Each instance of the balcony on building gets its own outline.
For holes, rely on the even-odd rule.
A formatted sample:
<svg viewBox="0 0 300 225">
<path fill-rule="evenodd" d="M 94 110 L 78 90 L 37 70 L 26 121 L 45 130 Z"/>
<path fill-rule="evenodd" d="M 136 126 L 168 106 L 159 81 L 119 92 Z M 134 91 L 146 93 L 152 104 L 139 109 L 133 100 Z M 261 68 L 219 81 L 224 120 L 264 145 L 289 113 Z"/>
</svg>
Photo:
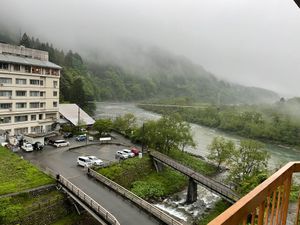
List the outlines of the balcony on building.
<svg viewBox="0 0 300 225">
<path fill-rule="evenodd" d="M 296 174 L 300 172 L 300 161 L 298 162 L 290 162 L 280 169 L 266 180 L 249 193 L 208 224 L 209 225 L 275 225 L 286 225 L 288 220 L 290 224 L 296 225 L 300 224 L 299 218 L 300 202 L 300 195 L 298 196 L 298 200 L 295 208 L 291 207 L 290 198 L 292 182 Z M 291 215 L 287 212 L 292 211 Z"/>
</svg>

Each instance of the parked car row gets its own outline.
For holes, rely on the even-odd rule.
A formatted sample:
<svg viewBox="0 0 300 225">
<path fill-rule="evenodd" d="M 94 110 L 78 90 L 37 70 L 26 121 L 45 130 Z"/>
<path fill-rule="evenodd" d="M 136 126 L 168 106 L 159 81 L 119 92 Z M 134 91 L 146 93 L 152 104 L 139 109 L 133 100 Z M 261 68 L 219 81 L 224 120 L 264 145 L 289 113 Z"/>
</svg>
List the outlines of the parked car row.
<svg viewBox="0 0 300 225">
<path fill-rule="evenodd" d="M 134 157 L 139 155 L 140 152 L 139 151 L 137 148 L 132 148 L 130 149 L 123 149 L 116 152 L 115 157 L 117 159 L 125 159 Z"/>
<path fill-rule="evenodd" d="M 77 159 L 77 165 L 85 167 L 89 167 L 94 165 L 95 166 L 100 166 L 104 164 L 103 161 L 95 156 L 79 156 Z"/>
</svg>

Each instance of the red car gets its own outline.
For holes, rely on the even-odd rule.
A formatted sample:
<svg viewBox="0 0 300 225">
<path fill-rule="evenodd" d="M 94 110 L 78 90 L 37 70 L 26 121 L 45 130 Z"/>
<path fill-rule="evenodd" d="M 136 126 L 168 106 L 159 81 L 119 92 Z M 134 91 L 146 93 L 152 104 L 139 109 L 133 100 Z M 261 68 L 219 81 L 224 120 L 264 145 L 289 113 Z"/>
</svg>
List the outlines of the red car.
<svg viewBox="0 0 300 225">
<path fill-rule="evenodd" d="M 136 147 L 133 147 L 129 150 L 132 150 L 130 151 L 136 155 L 134 156 L 138 156 L 140 152 Z"/>
</svg>

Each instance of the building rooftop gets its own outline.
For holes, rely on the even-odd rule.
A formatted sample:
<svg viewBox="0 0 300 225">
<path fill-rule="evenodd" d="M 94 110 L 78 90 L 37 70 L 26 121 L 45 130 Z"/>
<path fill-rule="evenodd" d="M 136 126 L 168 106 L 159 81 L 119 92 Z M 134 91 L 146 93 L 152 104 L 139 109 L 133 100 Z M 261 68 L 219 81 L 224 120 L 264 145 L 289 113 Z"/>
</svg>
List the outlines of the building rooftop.
<svg viewBox="0 0 300 225">
<path fill-rule="evenodd" d="M 27 58 L 19 56 L 9 55 L 4 54 L 0 54 L 0 61 L 2 62 L 11 63 L 15 63 L 25 65 L 37 66 L 51 68 L 59 69 L 63 68 L 53 63 L 48 61 L 44 61 L 36 59 L 31 58 Z"/>
<path fill-rule="evenodd" d="M 70 121 L 73 125 L 77 126 L 78 124 L 78 116 L 80 123 L 83 123 L 80 125 L 93 125 L 95 122 L 96 121 L 92 118 L 76 104 L 59 104 L 59 112 L 66 120 Z M 78 115 L 78 110 L 80 110 L 79 113 L 81 115 Z"/>
</svg>

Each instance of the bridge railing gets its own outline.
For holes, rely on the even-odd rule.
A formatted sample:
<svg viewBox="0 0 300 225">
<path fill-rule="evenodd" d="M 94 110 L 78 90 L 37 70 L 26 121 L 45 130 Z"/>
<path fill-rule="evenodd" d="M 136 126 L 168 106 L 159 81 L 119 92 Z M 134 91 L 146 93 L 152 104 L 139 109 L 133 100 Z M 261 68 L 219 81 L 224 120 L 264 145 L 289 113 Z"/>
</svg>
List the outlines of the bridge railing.
<svg viewBox="0 0 300 225">
<path fill-rule="evenodd" d="M 255 225 L 273 225 L 277 224 L 284 225 L 286 224 L 289 205 L 289 200 L 293 173 L 300 173 L 300 162 L 290 162 L 283 167 L 249 193 L 242 198 L 219 216 L 209 223 L 208 225 L 244 225 L 248 224 Z M 300 200 L 300 196 L 299 194 L 298 203 L 298 207 L 296 212 L 295 225 L 299 225 Z"/>
<path fill-rule="evenodd" d="M 234 202 L 238 200 L 239 196 L 232 190 L 227 186 L 219 182 L 205 176 L 196 172 L 192 169 L 184 165 L 182 165 L 174 160 L 163 154 L 156 151 L 151 151 L 150 154 L 151 155 L 163 163 L 164 163 L 179 171 L 180 171 L 190 177 L 204 185 L 211 190 L 220 194 L 230 199 Z"/>
<path fill-rule="evenodd" d="M 100 174 L 94 170 L 92 169 L 88 169 L 88 174 L 93 177 L 97 180 L 103 183 L 110 188 L 114 190 L 118 193 L 130 200 L 145 210 L 153 215 L 160 220 L 169 225 L 184 225 L 184 223 L 178 221 L 161 210 L 144 200 L 128 190 L 120 185 Z"/>
<path fill-rule="evenodd" d="M 61 175 L 57 175 L 57 178 L 58 182 L 59 182 L 70 191 L 77 197 L 97 213 L 104 219 L 108 222 L 113 225 L 120 225 L 120 224 L 116 218 L 103 207 L 93 199 L 80 189 L 68 180 L 62 176 Z"/>
</svg>

